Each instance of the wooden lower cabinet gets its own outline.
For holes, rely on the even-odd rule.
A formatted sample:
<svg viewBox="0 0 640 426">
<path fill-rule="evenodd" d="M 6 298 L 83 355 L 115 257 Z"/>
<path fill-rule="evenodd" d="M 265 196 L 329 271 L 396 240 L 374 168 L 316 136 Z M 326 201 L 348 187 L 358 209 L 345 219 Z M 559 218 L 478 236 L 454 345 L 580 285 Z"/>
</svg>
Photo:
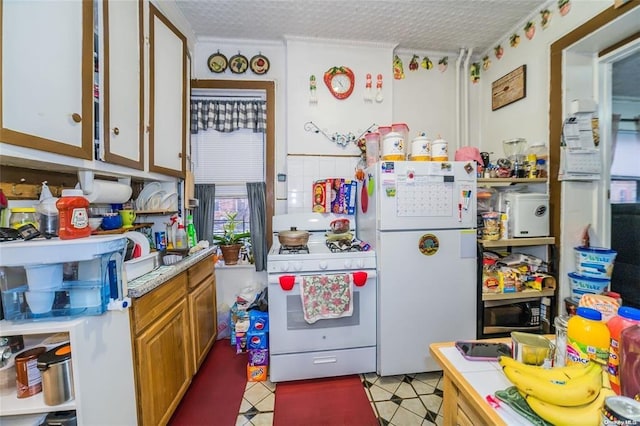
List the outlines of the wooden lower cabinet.
<svg viewBox="0 0 640 426">
<path fill-rule="evenodd" d="M 197 287 L 188 295 L 190 313 L 193 348 L 195 371 L 199 368 L 208 353 L 216 338 L 217 330 L 216 296 L 215 279 L 212 273 Z"/>
<path fill-rule="evenodd" d="M 158 319 L 135 339 L 135 350 L 137 359 L 141 361 L 138 365 L 139 371 L 138 393 L 140 405 L 140 419 L 142 425 L 162 425 L 167 424 L 190 384 L 192 375 L 191 352 L 189 334 L 189 319 L 187 302 L 183 300 Z"/>
<path fill-rule="evenodd" d="M 212 258 L 209 256 L 141 297 L 134 299 L 130 310 L 133 341 L 137 404 L 139 425 L 167 425 L 189 386 L 192 378 L 204 360 L 215 340 L 217 331 L 216 292 Z"/>
</svg>

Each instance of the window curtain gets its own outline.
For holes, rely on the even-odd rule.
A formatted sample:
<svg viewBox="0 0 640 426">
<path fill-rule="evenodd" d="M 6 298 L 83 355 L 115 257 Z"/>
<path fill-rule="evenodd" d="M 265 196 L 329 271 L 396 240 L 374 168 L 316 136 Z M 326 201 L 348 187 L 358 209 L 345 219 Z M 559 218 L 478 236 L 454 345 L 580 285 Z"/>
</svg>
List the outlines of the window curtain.
<svg viewBox="0 0 640 426">
<path fill-rule="evenodd" d="M 199 201 L 199 207 L 193 210 L 193 218 L 196 231 L 199 240 L 206 240 L 213 245 L 214 216 L 215 204 L 215 184 L 195 184 L 194 195 Z"/>
<path fill-rule="evenodd" d="M 250 213 L 250 231 L 256 271 L 261 271 L 266 270 L 267 255 L 266 224 L 266 186 L 265 182 L 250 182 L 246 183 Z"/>
<path fill-rule="evenodd" d="M 265 132 L 266 128 L 266 102 L 262 100 L 191 100 L 191 123 L 190 128 L 192 134 L 196 134 L 202 130 L 213 129 L 222 132 L 232 132 L 241 129 L 251 129 L 254 133 Z"/>
</svg>

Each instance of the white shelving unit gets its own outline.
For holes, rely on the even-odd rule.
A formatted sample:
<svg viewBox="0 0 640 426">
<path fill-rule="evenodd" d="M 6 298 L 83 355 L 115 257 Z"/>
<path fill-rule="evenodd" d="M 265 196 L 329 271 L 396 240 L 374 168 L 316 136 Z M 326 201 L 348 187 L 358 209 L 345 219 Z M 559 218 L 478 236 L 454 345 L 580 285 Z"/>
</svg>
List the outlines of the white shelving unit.
<svg viewBox="0 0 640 426">
<path fill-rule="evenodd" d="M 18 400 L 15 389 L 3 389 L 0 393 L 0 424 L 11 423 L 19 419 L 15 416 L 70 410 L 76 410 L 78 425 L 137 425 L 137 418 L 129 319 L 128 310 L 122 311 L 110 311 L 100 316 L 86 316 L 67 320 L 22 322 L 0 321 L 0 336 L 24 335 L 25 349 L 29 343 L 58 333 L 68 333 L 72 351 L 72 362 L 75 398 L 67 403 L 54 406 L 45 405 L 42 393 Z"/>
</svg>

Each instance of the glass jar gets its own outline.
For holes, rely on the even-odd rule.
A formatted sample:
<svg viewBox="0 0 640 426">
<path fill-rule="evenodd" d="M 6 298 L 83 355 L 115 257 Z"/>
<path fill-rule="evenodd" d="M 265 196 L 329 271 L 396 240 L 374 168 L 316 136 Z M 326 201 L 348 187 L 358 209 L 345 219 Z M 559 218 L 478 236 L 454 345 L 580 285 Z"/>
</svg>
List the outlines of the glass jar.
<svg viewBox="0 0 640 426">
<path fill-rule="evenodd" d="M 564 366 L 566 362 L 567 329 L 567 324 L 570 317 L 564 316 L 559 316 L 554 319 L 555 333 L 555 348 L 554 367 L 559 366 Z"/>
<path fill-rule="evenodd" d="M 37 228 L 38 227 L 37 220 L 36 209 L 32 207 L 26 208 L 12 208 L 9 222 L 11 228 L 17 229 L 26 224 L 30 224 Z"/>
</svg>

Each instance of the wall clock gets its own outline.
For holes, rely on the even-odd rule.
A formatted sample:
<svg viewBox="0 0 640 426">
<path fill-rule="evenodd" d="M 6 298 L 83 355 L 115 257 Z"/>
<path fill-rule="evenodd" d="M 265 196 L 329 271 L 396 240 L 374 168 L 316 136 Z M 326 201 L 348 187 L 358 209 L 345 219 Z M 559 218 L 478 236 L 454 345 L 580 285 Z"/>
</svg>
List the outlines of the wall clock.
<svg viewBox="0 0 640 426">
<path fill-rule="evenodd" d="M 347 98 L 352 94 L 355 84 L 355 77 L 353 71 L 349 68 L 345 66 L 338 67 L 332 67 L 324 73 L 324 81 L 330 92 L 334 97 L 341 100 Z"/>
</svg>

